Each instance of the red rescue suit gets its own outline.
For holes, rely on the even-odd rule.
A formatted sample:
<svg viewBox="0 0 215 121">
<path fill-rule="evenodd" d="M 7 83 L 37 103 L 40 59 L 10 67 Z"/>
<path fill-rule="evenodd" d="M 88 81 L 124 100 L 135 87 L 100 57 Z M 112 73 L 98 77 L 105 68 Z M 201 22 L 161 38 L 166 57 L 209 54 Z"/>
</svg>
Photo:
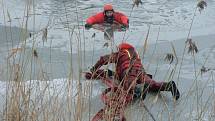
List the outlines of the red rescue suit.
<svg viewBox="0 0 215 121">
<path fill-rule="evenodd" d="M 86 23 L 91 25 L 96 24 L 100 24 L 105 23 L 105 17 L 104 12 L 100 12 L 95 15 L 90 17 L 86 20 Z M 114 20 L 116 23 L 122 24 L 128 26 L 128 20 L 127 16 L 122 13 L 118 12 L 114 12 L 113 14 Z"/>
<path fill-rule="evenodd" d="M 157 82 L 149 77 L 143 70 L 143 66 L 140 59 L 138 54 L 137 53 L 134 49 L 135 48 L 129 48 L 131 49 L 127 49 L 119 50 L 119 51 L 108 55 L 102 56 L 100 58 L 94 66 L 95 69 L 99 69 L 100 67 L 109 63 L 115 63 L 116 65 L 116 71 L 115 78 L 119 80 L 120 82 L 123 81 L 122 83 L 123 85 L 123 89 L 127 91 L 128 88 L 134 89 L 136 84 L 144 84 L 142 83 L 148 84 L 148 91 L 164 91 L 165 89 L 164 85 L 163 87 L 163 82 Z M 101 69 L 100 72 L 98 73 L 101 73 Z"/>
<path fill-rule="evenodd" d="M 88 79 L 100 79 L 110 88 L 108 88 L 102 93 L 101 97 L 106 106 L 102 109 L 93 117 L 92 121 L 97 121 L 105 118 L 105 110 L 112 110 L 112 108 L 115 101 L 118 105 L 114 109 L 112 116 L 120 116 L 121 121 L 126 121 L 126 119 L 124 115 L 124 109 L 133 99 L 134 90 L 136 85 L 139 84 L 146 84 L 148 88 L 144 89 L 145 93 L 149 91 L 156 91 L 154 92 L 163 91 L 171 91 L 174 96 L 176 96 L 176 100 L 179 98 L 180 94 L 175 84 L 176 83 L 157 82 L 149 77 L 144 71 L 143 66 L 139 57 L 139 56 L 133 47 L 126 48 L 127 44 L 121 44 L 123 49 L 119 49 L 119 51 L 114 53 L 103 56 L 100 57 L 100 58 L 91 70 L 94 74 L 88 73 L 84 76 Z M 102 66 L 110 63 L 115 63 L 116 65 L 116 70 L 115 79 L 117 79 L 120 83 L 121 84 L 116 84 L 108 77 L 106 77 L 106 73 L 103 69 L 98 69 Z M 117 96 L 113 98 L 109 98 L 107 94 L 108 92 L 112 92 L 116 93 Z M 169 87 L 172 85 L 175 85 L 170 89 Z"/>
</svg>

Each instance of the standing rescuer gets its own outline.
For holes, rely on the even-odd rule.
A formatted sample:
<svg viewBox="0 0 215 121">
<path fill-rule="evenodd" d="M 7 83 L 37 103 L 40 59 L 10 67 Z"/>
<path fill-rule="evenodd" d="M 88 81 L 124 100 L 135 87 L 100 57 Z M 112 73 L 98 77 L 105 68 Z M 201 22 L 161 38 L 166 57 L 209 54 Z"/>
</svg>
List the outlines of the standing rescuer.
<svg viewBox="0 0 215 121">
<path fill-rule="evenodd" d="M 121 27 L 125 29 L 129 27 L 129 21 L 126 15 L 122 14 L 124 13 L 114 11 L 113 6 L 110 4 L 105 4 L 104 7 L 104 11 L 102 12 L 100 12 L 95 15 L 91 16 L 88 18 L 87 18 L 85 26 L 86 29 L 89 29 L 93 26 L 92 25 L 96 24 L 100 24 L 107 23 L 111 24 L 115 23 L 123 25 Z"/>
</svg>

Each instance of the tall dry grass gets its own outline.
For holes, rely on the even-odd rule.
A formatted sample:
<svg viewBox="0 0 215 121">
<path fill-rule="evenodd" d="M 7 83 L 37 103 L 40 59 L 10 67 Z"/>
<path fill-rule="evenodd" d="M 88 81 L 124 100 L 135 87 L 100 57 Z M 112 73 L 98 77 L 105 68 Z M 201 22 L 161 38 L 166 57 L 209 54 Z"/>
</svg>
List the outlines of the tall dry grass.
<svg viewBox="0 0 215 121">
<path fill-rule="evenodd" d="M 100 106 L 96 108 L 91 106 L 97 101 L 92 98 L 92 88 L 94 88 L 91 82 L 83 84 L 82 81 L 82 73 L 87 65 L 87 61 L 91 61 L 86 58 L 85 46 L 85 40 L 80 38 L 86 34 L 81 35 L 81 29 L 78 28 L 84 24 L 79 21 L 78 7 L 76 8 L 78 29 L 76 27 L 69 24 L 69 16 L 66 14 L 67 23 L 66 30 L 67 30 L 70 43 L 70 57 L 68 57 L 69 62 L 67 65 L 71 71 L 67 72 L 67 78 L 63 82 L 63 87 L 59 88 L 57 84 L 53 84 L 45 70 L 46 66 L 36 48 L 34 45 L 40 35 L 42 35 L 42 39 L 44 43 L 52 40 L 48 40 L 48 32 L 51 27 L 48 25 L 43 29 L 35 34 L 27 33 L 29 21 L 28 18 L 30 12 L 35 11 L 34 4 L 35 0 L 28 0 L 25 7 L 24 16 L 21 23 L 21 27 L 24 28 L 19 39 L 22 46 L 15 48 L 8 47 L 7 64 L 7 75 L 5 96 L 4 97 L 5 101 L 1 102 L 5 104 L 1 109 L 1 120 L 10 121 L 83 121 L 90 120 Z M 165 59 L 170 62 L 169 68 L 165 75 L 165 80 L 168 81 L 172 80 L 176 75 L 178 78 L 177 83 L 180 84 L 181 71 L 183 64 L 183 60 L 187 49 L 189 48 L 188 52 L 192 52 L 191 55 L 193 59 L 193 65 L 195 69 L 195 78 L 191 88 L 184 94 L 182 94 L 180 105 L 187 105 L 189 96 L 194 94 L 196 105 L 190 104 L 190 110 L 196 110 L 197 114 L 196 120 L 201 121 L 206 113 L 211 100 L 214 100 L 214 95 L 210 94 L 211 96 L 206 99 L 206 102 L 202 101 L 201 95 L 205 92 L 207 82 L 211 81 L 209 78 L 204 86 L 200 89 L 198 79 L 199 81 L 200 72 L 198 68 L 196 68 L 196 61 L 195 56 L 197 47 L 191 40 L 188 45 L 185 43 L 184 51 L 179 64 L 179 59 L 174 46 L 170 41 L 170 47 L 172 51 L 165 56 Z M 132 112 L 126 114 L 128 120 L 133 120 L 132 118 L 139 116 L 138 120 L 152 120 L 156 121 L 165 120 L 173 121 L 182 119 L 183 115 L 183 108 L 177 107 L 178 103 L 174 102 L 173 107 L 173 111 L 169 111 L 169 107 L 163 96 L 158 93 L 152 100 L 150 105 L 145 105 L 142 101 L 141 103 L 144 110 L 135 111 L 138 113 L 135 117 Z M 190 38 L 192 27 L 198 8 L 204 8 L 205 2 L 200 1 L 195 9 L 188 33 L 187 40 Z M 164 108 L 155 114 L 152 113 L 153 106 L 157 104 L 158 97 L 162 97 Z M 147 36 L 143 43 L 143 47 L 140 50 L 143 60 L 146 53 L 147 53 L 150 29 L 149 28 Z M 73 42 L 77 42 L 78 46 L 77 63 L 73 60 Z M 5 23 L 8 23 L 6 19 L 9 18 L 11 22 L 10 13 L 4 8 L 3 9 Z M 31 49 L 26 49 L 26 42 L 29 38 L 33 40 L 33 45 Z M 139 109 L 134 107 L 130 106 L 124 112 L 131 112 Z M 156 59 L 154 56 L 156 52 L 156 45 L 151 56 L 150 61 Z M 211 120 L 214 120 L 215 106 L 213 103 L 213 111 L 211 116 Z M 134 6 L 142 4 L 142 1 L 134 0 Z M 94 62 L 94 49 L 91 57 L 92 63 Z M 35 73 L 33 69 L 35 65 L 39 68 Z M 74 79 L 75 75 L 75 71 L 78 71 L 78 78 Z M 68 12 L 66 2 L 64 5 L 66 13 Z M 78 69 L 74 70 L 74 64 L 77 64 Z M 76 94 L 72 91 L 74 87 L 77 89 Z M 161 116 L 167 112 L 168 117 L 163 117 Z M 192 112 L 190 112 L 189 117 L 192 121 Z M 214 83 L 213 72 L 211 72 L 212 80 Z M 208 54 L 203 65 L 207 63 Z M 159 65 L 157 65 L 154 76 L 155 76 Z M 71 37 L 76 35 L 76 41 Z M 156 44 L 159 39 L 159 32 L 158 34 Z M 4 2 L 4 1 L 0 4 L 4 7 Z M 30 68 L 26 68 L 26 65 L 30 65 Z M 9 42 L 13 39 L 7 38 Z M 150 63 L 146 68 L 150 68 Z M 49 54 L 54 56 L 51 51 Z M 50 62 L 53 57 L 50 56 Z M 130 16 L 133 11 L 133 7 Z M 35 25 L 35 22 L 31 23 Z M 51 44 L 49 49 L 51 50 Z"/>
</svg>

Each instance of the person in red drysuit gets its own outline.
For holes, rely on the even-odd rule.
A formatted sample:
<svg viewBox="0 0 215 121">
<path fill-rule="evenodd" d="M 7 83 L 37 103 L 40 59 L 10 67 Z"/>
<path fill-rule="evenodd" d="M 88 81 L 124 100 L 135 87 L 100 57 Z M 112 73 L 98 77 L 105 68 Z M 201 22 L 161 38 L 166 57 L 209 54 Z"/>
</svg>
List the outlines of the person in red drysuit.
<svg viewBox="0 0 215 121">
<path fill-rule="evenodd" d="M 129 96 L 134 96 L 139 97 L 144 95 L 144 97 L 140 97 L 143 99 L 145 98 L 145 94 L 148 92 L 170 91 L 175 99 L 178 100 L 180 96 L 179 90 L 178 89 L 174 81 L 166 82 L 158 82 L 154 80 L 145 72 L 139 56 L 137 52 L 133 46 L 131 44 L 127 43 L 121 43 L 118 47 L 118 51 L 107 55 L 101 56 L 94 66 L 90 69 L 91 73 L 89 72 L 84 75 L 88 79 L 104 79 L 113 75 L 114 75 L 114 79 L 118 80 L 120 84 L 118 86 L 124 90 L 125 91 L 129 92 Z M 107 72 L 99 68 L 105 65 L 109 64 L 110 63 L 115 63 L 116 65 L 116 73 L 114 74 L 110 71 Z M 144 84 L 144 90 L 138 86 L 137 85 L 140 84 Z"/>
<path fill-rule="evenodd" d="M 85 73 L 86 80 L 87 79 L 100 79 L 110 88 L 108 88 L 104 91 L 103 92 L 101 96 L 102 101 L 105 103 L 105 107 L 99 110 L 96 115 L 92 118 L 92 121 L 97 121 L 105 119 L 105 114 L 106 116 L 105 110 L 112 110 L 109 112 L 112 112 L 111 118 L 117 117 L 117 115 L 120 119 L 120 121 L 126 121 L 126 118 L 124 114 L 124 110 L 126 106 L 134 100 L 140 98 L 144 100 L 145 97 L 147 92 L 150 91 L 156 92 L 163 91 L 171 91 L 172 94 L 175 99 L 178 100 L 180 96 L 179 90 L 178 90 L 174 81 L 166 82 L 157 82 L 145 73 L 141 60 L 138 54 L 133 46 L 127 43 L 121 43 L 118 47 L 118 51 L 107 55 L 101 56 L 100 58 L 96 63 L 90 70 L 92 72 L 89 72 Z M 110 63 L 114 63 L 116 66 L 116 71 L 115 75 L 111 70 L 105 71 L 103 69 L 99 69 L 104 65 L 106 65 Z M 109 77 L 113 76 L 114 74 L 114 79 L 118 80 L 120 84 L 115 84 L 113 80 Z M 117 96 L 113 97 L 108 97 L 106 93 L 111 92 Z M 139 84 L 143 84 L 143 87 L 140 87 Z"/>
<path fill-rule="evenodd" d="M 90 29 L 92 26 L 92 25 L 96 24 L 100 24 L 107 23 L 111 24 L 111 25 L 115 23 L 120 24 L 122 25 L 122 29 L 125 29 L 129 27 L 129 21 L 127 16 L 122 13 L 114 11 L 113 6 L 111 4 L 107 4 L 105 5 L 104 6 L 104 11 L 102 12 L 100 12 L 95 15 L 91 16 L 88 18 L 87 18 L 85 26 L 86 29 Z"/>
</svg>

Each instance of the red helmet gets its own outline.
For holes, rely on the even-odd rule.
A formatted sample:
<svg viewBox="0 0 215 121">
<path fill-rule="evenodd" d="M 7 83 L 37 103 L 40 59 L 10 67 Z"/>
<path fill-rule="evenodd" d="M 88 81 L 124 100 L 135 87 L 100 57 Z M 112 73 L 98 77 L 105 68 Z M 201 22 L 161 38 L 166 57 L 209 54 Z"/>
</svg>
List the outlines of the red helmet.
<svg viewBox="0 0 215 121">
<path fill-rule="evenodd" d="M 119 50 L 127 49 L 134 48 L 132 45 L 125 42 L 124 42 L 120 44 L 119 43 L 118 49 L 119 47 Z"/>
<path fill-rule="evenodd" d="M 104 11 L 109 11 L 113 10 L 113 6 L 110 4 L 105 4 L 104 7 Z"/>
</svg>

